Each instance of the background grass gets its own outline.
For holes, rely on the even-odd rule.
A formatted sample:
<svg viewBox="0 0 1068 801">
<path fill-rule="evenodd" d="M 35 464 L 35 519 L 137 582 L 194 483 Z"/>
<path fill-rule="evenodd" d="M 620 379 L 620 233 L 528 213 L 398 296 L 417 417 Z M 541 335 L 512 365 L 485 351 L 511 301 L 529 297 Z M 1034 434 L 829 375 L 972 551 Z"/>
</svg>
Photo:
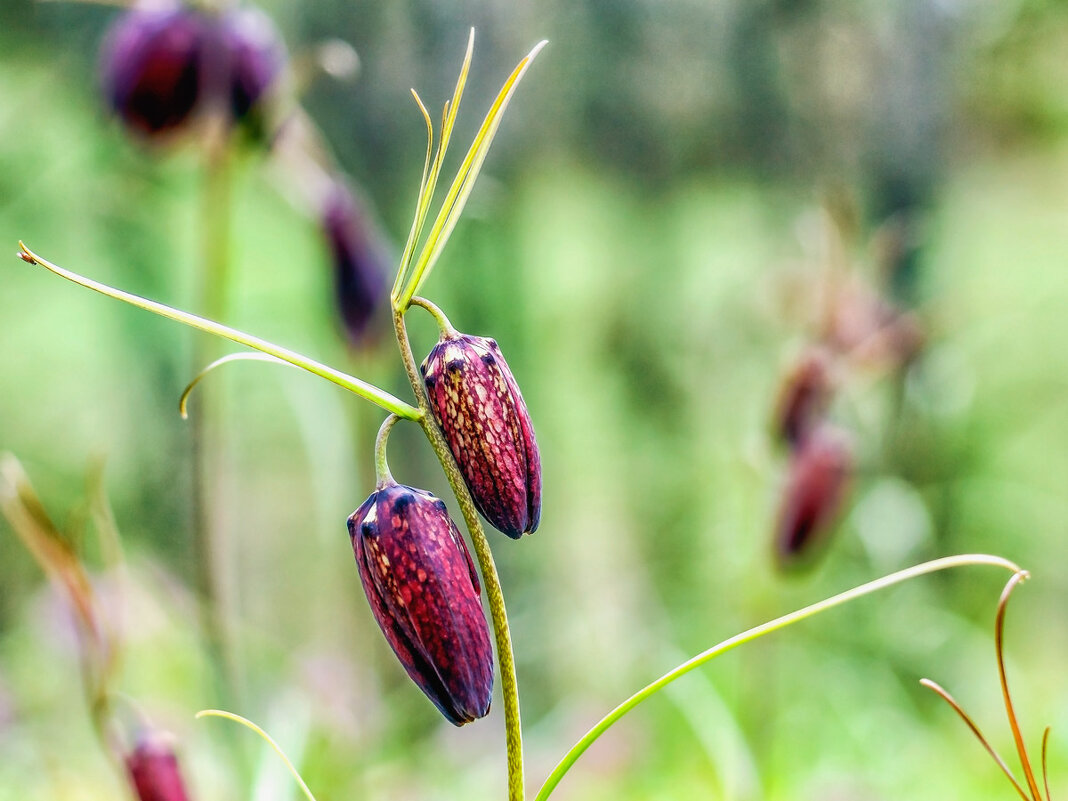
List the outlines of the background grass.
<svg viewBox="0 0 1068 801">
<path fill-rule="evenodd" d="M 1009 609 L 1009 668 L 1025 729 L 1036 749 L 1043 725 L 1053 725 L 1049 765 L 1056 788 L 1068 769 L 1068 683 L 1064 682 L 1068 493 L 1068 271 L 1068 149 L 1065 136 L 1064 9 L 1028 2 L 994 16 L 971 9 L 953 24 L 958 46 L 937 74 L 946 86 L 930 200 L 924 208 L 920 309 L 929 332 L 924 356 L 898 388 L 880 379 L 853 384 L 833 413 L 857 432 L 861 467 L 841 527 L 813 570 L 784 576 L 772 565 L 771 533 L 785 462 L 767 434 L 781 370 L 810 334 L 804 289 L 820 271 L 812 244 L 823 187 L 838 185 L 858 199 L 863 233 L 847 252 L 865 266 L 872 179 L 861 154 L 877 138 L 865 113 L 884 96 L 868 72 L 849 80 L 853 47 L 885 22 L 883 12 L 816 3 L 797 19 L 771 15 L 746 42 L 772 36 L 788 131 L 770 138 L 800 158 L 747 146 L 727 112 L 747 105 L 723 79 L 742 4 L 721 5 L 692 85 L 683 81 L 699 9 L 624 3 L 630 17 L 593 3 L 468 14 L 327 4 L 304 19 L 290 8 L 273 8 L 294 51 L 329 21 L 360 48 L 365 70 L 356 86 L 316 85 L 307 102 L 399 240 L 418 179 L 421 128 L 403 91 L 413 83 L 437 104 L 451 80 L 469 21 L 484 24 L 462 140 L 510 64 L 538 37 L 554 39 L 522 86 L 465 219 L 426 289 L 462 330 L 498 338 L 528 401 L 544 459 L 545 505 L 540 531 L 521 542 L 492 539 L 513 620 L 532 791 L 573 741 L 619 700 L 686 657 L 744 628 L 896 568 L 952 552 L 985 551 L 1010 557 L 1034 572 Z M 120 687 L 177 735 L 197 799 L 295 798 L 281 767 L 221 721 L 192 722 L 193 712 L 218 702 L 195 624 L 189 505 L 189 429 L 175 411 L 197 334 L 69 285 L 13 258 L 19 238 L 57 263 L 161 301 L 190 306 L 197 244 L 198 159 L 189 149 L 159 155 L 131 144 L 98 105 L 92 73 L 94 43 L 111 12 L 86 6 L 10 6 L 0 62 L 0 239 L 13 254 L 0 268 L 0 447 L 18 454 L 57 519 L 73 514 L 93 458 L 106 459 L 108 491 L 129 553 L 128 579 L 100 573 L 101 594 L 121 616 L 128 650 Z M 240 708 L 286 746 L 319 798 L 460 799 L 501 797 L 505 780 L 499 700 L 488 720 L 454 731 L 412 687 L 375 628 L 358 583 L 343 520 L 371 492 L 371 446 L 380 415 L 370 406 L 306 375 L 247 363 L 208 378 L 225 401 L 222 543 L 235 631 Z M 1002 575 L 976 568 L 899 587 L 726 656 L 634 713 L 587 753 L 557 792 L 560 799 L 774 799 L 1007 798 L 1012 791 L 946 706 L 916 683 L 929 675 L 956 694 L 1004 753 L 1012 750 L 997 693 L 991 630 Z M 73 638 L 62 604 L 4 523 L 0 525 L 0 799 L 98 799 L 123 792 L 93 739 L 79 688 Z M 235 188 L 234 300 L 228 322 L 403 392 L 404 378 L 385 337 L 379 352 L 351 355 L 338 338 L 325 253 L 316 228 L 253 155 L 241 161 Z M 813 44 L 841 97 L 812 120 L 796 45 L 820 20 L 840 26 Z M 390 460 L 399 481 L 448 493 L 416 428 L 397 429 Z M 432 347 L 432 325 L 412 315 L 416 354 Z M 677 41 L 679 62 L 657 61 Z"/>
</svg>

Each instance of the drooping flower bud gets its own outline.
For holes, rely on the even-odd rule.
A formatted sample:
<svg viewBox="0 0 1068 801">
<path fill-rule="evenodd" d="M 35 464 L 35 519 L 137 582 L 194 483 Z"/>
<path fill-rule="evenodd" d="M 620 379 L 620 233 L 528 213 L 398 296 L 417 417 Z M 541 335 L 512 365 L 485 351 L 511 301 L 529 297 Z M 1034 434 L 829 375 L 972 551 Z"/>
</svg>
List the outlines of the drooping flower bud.
<svg viewBox="0 0 1068 801">
<path fill-rule="evenodd" d="M 324 205 L 322 223 L 334 268 L 334 281 L 337 304 L 347 337 L 353 346 L 365 344 L 368 332 L 376 313 L 383 304 L 386 292 L 386 277 L 390 263 L 383 240 L 373 223 L 368 212 L 342 184 L 336 183 L 330 192 Z"/>
<path fill-rule="evenodd" d="M 780 391 L 775 418 L 775 433 L 790 445 L 796 447 L 808 432 L 820 422 L 830 402 L 833 390 L 830 372 L 831 368 L 829 356 L 823 349 L 813 347 L 807 350 L 786 376 Z"/>
<path fill-rule="evenodd" d="M 126 125 L 144 135 L 152 136 L 175 129 L 190 117 L 200 96 L 205 20 L 201 13 L 175 3 L 162 6 L 136 6 L 119 17 L 110 30 L 103 46 L 102 69 L 103 87 L 109 103 Z"/>
<path fill-rule="evenodd" d="M 443 335 L 421 366 L 430 404 L 479 510 L 494 527 L 515 539 L 538 528 L 541 508 L 541 473 L 539 453 L 528 411 L 510 370 L 495 340 L 449 332 Z"/>
<path fill-rule="evenodd" d="M 442 502 L 427 492 L 390 482 L 376 491 L 348 518 L 348 527 L 363 587 L 375 618 L 407 673 L 452 724 L 459 726 L 488 714 L 493 680 L 493 661 L 487 624 L 481 604 L 479 581 L 465 543 Z"/>
<path fill-rule="evenodd" d="M 776 544 L 779 558 L 783 564 L 793 563 L 809 554 L 828 534 L 839 512 L 853 468 L 853 455 L 850 441 L 846 432 L 829 425 L 820 425 L 801 440 L 793 456 L 782 502 L 779 512 Z"/>
<path fill-rule="evenodd" d="M 155 732 L 141 736 L 133 750 L 126 757 L 125 762 L 131 783 L 140 801 L 189 801 L 174 751 L 165 738 Z"/>
<path fill-rule="evenodd" d="M 248 120 L 285 64 L 285 47 L 270 19 L 258 9 L 242 6 L 218 12 L 206 11 L 172 0 L 159 4 L 139 3 L 119 17 L 107 35 L 102 50 L 102 82 L 109 104 L 128 127 L 149 138 L 179 129 L 204 109 L 228 114 L 235 123 Z"/>
<path fill-rule="evenodd" d="M 254 7 L 244 6 L 225 11 L 221 17 L 222 41 L 229 60 L 228 86 L 230 111 L 236 120 L 242 120 L 252 111 L 278 77 L 285 61 L 285 48 L 276 28 L 268 16 Z"/>
</svg>

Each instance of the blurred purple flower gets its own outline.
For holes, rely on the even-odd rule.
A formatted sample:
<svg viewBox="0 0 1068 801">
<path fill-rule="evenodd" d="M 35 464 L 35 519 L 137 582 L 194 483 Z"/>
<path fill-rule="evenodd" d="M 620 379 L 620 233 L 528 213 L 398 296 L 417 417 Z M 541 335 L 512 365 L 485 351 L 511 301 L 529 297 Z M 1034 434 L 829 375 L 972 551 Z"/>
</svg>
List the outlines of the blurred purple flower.
<svg viewBox="0 0 1068 801">
<path fill-rule="evenodd" d="M 126 756 L 126 765 L 129 776 L 139 801 L 188 801 L 189 797 L 185 789 L 175 753 L 165 738 L 155 732 L 141 735 L 133 751 Z"/>
<path fill-rule="evenodd" d="M 371 325 L 386 296 L 386 277 L 392 264 L 387 249 L 367 210 L 344 185 L 336 182 L 328 195 L 322 213 L 322 226 L 333 264 L 336 301 L 348 340 L 354 345 L 366 344 Z"/>
<path fill-rule="evenodd" d="M 235 121 L 245 120 L 281 73 L 286 57 L 283 43 L 269 17 L 252 7 L 236 7 L 217 14 L 176 2 L 159 4 L 141 3 L 124 12 L 111 27 L 102 46 L 101 69 L 103 90 L 110 106 L 129 128 L 149 138 L 179 129 L 202 109 L 225 109 Z"/>
<path fill-rule="evenodd" d="M 811 553 L 813 548 L 824 540 L 838 516 L 853 469 L 853 455 L 850 439 L 846 432 L 827 423 L 815 428 L 800 441 L 791 461 L 787 483 L 779 512 L 776 544 L 779 558 L 784 565 L 796 562 Z"/>
<path fill-rule="evenodd" d="M 111 107 L 131 129 L 149 136 L 172 130 L 186 121 L 197 104 L 200 92 L 205 20 L 201 14 L 177 3 L 161 6 L 137 6 L 124 13 L 110 29 L 103 45 L 102 74 L 104 92 Z"/>
</svg>

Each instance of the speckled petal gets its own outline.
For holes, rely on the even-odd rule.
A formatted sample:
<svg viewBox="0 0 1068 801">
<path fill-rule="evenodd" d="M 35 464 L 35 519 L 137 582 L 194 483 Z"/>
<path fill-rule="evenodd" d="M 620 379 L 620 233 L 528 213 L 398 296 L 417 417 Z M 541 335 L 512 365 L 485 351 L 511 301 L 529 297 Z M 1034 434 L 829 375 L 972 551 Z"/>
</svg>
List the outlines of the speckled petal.
<svg viewBox="0 0 1068 801">
<path fill-rule="evenodd" d="M 497 529 L 514 538 L 536 530 L 540 519 L 541 491 L 540 459 L 529 414 L 517 385 L 495 340 L 466 335 L 443 336 L 421 367 L 431 406 L 480 512 Z"/>
</svg>

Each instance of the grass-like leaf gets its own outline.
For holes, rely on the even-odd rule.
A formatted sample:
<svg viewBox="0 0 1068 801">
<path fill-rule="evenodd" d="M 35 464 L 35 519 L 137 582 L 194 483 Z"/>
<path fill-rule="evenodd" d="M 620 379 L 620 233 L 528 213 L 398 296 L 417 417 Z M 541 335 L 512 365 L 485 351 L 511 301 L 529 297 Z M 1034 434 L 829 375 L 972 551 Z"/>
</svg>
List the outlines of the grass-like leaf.
<svg viewBox="0 0 1068 801">
<path fill-rule="evenodd" d="M 547 42 L 541 41 L 519 63 L 502 87 L 484 120 L 456 174 L 417 258 L 414 255 L 433 197 L 443 160 L 450 140 L 472 52 L 474 31 L 472 30 L 464 65 L 452 101 L 446 104 L 437 154 L 431 165 L 428 145 L 429 174 L 424 170 L 425 181 L 421 182 L 416 214 L 391 298 L 395 310 L 403 312 L 428 278 L 462 213 L 513 94 L 530 64 Z M 417 95 L 417 100 L 429 126 L 429 116 Z"/>
<path fill-rule="evenodd" d="M 1001 557 L 983 554 L 967 554 L 932 560 L 864 584 L 742 632 L 695 656 L 644 687 L 607 714 L 572 747 L 549 775 L 536 797 L 535 801 L 545 801 L 581 755 L 606 731 L 634 708 L 676 680 L 713 659 L 737 647 L 841 605 L 889 587 L 927 574 L 958 567 L 984 565 L 1000 567 L 1017 574 L 1024 573 L 1017 565 Z"/>
<path fill-rule="evenodd" d="M 316 801 L 315 797 L 295 767 L 275 740 L 260 727 L 244 717 L 227 711 L 214 709 L 202 710 L 195 715 L 196 719 L 207 717 L 218 717 L 236 722 L 251 730 L 267 742 L 283 762 L 299 786 L 308 801 Z"/>
<path fill-rule="evenodd" d="M 189 383 L 183 391 L 179 400 L 179 414 L 184 419 L 188 418 L 187 406 L 189 398 L 193 390 L 209 373 L 226 364 L 237 361 L 261 361 L 289 366 L 297 366 L 265 353 L 255 352 L 241 352 L 227 355 L 215 360 L 202 369 Z"/>
<path fill-rule="evenodd" d="M 291 350 L 222 324 L 133 294 L 85 277 L 57 265 L 37 255 L 20 242 L 19 257 L 28 263 L 42 267 L 76 284 L 191 327 L 240 344 L 305 370 L 342 387 L 378 405 L 386 410 L 406 419 L 418 420 L 422 415 L 420 410 L 376 386 Z"/>
</svg>

